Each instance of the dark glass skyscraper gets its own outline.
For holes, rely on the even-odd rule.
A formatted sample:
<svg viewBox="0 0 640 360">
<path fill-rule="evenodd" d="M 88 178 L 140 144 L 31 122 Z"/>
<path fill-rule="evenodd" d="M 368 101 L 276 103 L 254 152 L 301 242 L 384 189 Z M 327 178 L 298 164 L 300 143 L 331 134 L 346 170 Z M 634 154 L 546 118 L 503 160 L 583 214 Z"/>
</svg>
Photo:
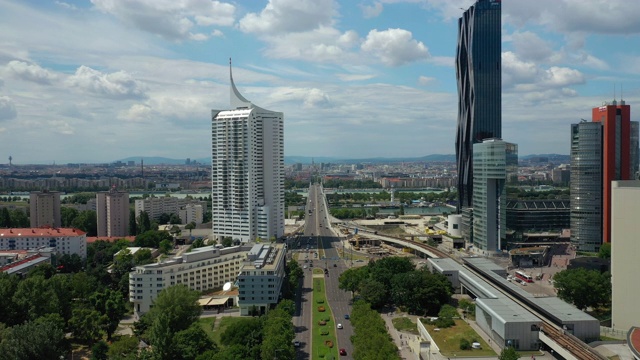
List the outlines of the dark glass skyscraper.
<svg viewBox="0 0 640 360">
<path fill-rule="evenodd" d="M 473 175 L 473 143 L 479 143 L 488 138 L 501 138 L 501 0 L 478 0 L 475 4 L 466 10 L 458 22 L 459 32 L 456 59 L 456 72 L 458 92 L 458 121 L 456 139 L 456 156 L 458 175 L 458 208 L 470 207 L 472 203 Z"/>
</svg>

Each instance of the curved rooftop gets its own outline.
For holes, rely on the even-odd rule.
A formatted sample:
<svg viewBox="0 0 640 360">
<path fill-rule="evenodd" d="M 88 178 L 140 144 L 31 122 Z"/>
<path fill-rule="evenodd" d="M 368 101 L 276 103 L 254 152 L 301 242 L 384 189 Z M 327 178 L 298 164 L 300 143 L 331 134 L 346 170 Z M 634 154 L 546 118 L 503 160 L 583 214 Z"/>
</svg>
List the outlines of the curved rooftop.
<svg viewBox="0 0 640 360">
<path fill-rule="evenodd" d="M 638 327 L 632 327 L 629 331 L 627 335 L 627 342 L 632 353 L 636 360 L 640 360 L 640 328 Z"/>
</svg>

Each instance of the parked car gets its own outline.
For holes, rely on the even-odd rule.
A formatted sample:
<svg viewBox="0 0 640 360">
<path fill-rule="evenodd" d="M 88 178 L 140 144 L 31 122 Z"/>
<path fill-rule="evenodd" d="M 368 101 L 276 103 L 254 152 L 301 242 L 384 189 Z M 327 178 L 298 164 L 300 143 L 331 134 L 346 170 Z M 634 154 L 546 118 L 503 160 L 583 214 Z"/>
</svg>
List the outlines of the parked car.
<svg viewBox="0 0 640 360">
<path fill-rule="evenodd" d="M 343 325 L 339 323 L 337 325 L 337 329 L 343 329 Z"/>
<path fill-rule="evenodd" d="M 348 319 L 346 320 L 350 319 L 350 315 L 349 314 L 345 314 L 344 317 L 344 319 Z"/>
<path fill-rule="evenodd" d="M 298 347 L 300 346 L 300 342 L 297 340 L 295 340 L 293 344 L 294 344 L 294 347 Z"/>
<path fill-rule="evenodd" d="M 339 354 L 342 356 L 346 356 L 347 354 L 345 349 L 344 348 L 340 348 L 342 349 L 339 349 Z"/>
</svg>

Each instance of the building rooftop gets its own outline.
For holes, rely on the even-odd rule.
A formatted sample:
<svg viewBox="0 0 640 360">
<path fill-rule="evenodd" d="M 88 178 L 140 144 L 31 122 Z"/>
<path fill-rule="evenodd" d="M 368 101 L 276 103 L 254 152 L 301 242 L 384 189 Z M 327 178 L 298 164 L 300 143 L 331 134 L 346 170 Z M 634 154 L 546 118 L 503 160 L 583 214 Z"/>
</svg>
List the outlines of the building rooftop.
<svg viewBox="0 0 640 360">
<path fill-rule="evenodd" d="M 525 322 L 541 322 L 541 320 L 530 312 L 526 311 L 512 300 L 504 297 L 499 298 L 476 298 L 476 303 L 484 305 L 482 308 L 491 313 L 495 318 L 500 319 L 502 323 Z"/>
<path fill-rule="evenodd" d="M 81 230 L 73 228 L 46 228 L 16 228 L 0 229 L 0 237 L 22 238 L 41 236 L 45 237 L 48 236 L 79 236 L 87 234 Z"/>
</svg>

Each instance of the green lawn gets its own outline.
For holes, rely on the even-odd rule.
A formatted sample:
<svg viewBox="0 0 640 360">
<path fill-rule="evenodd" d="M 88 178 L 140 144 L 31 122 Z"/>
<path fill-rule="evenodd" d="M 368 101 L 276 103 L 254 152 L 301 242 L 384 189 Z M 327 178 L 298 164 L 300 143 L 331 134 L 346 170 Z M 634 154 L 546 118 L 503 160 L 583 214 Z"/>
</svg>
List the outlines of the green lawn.
<svg viewBox="0 0 640 360">
<path fill-rule="evenodd" d="M 215 341 L 218 345 L 219 343 L 219 333 L 217 337 L 214 331 L 214 323 L 216 319 L 215 317 L 212 318 L 199 318 L 198 321 L 199 324 L 210 339 Z"/>
<path fill-rule="evenodd" d="M 325 283 L 324 278 L 313 278 L 313 300 L 312 331 L 312 359 L 338 359 L 338 346 L 335 333 L 336 329 L 335 319 L 332 315 L 331 310 L 326 300 L 325 289 Z M 329 348 L 324 342 L 328 340 L 333 342 L 333 347 Z M 318 325 L 321 320 L 326 320 L 326 325 Z M 319 311 L 320 306 L 324 307 L 325 311 Z M 325 335 L 321 334 L 324 332 L 329 332 Z"/>
<path fill-rule="evenodd" d="M 429 333 L 433 338 L 440 350 L 443 356 L 451 357 L 454 356 L 459 356 L 463 357 L 468 356 L 478 357 L 495 356 L 497 355 L 480 336 L 467 324 L 462 320 L 455 320 L 455 326 L 434 331 L 435 325 L 424 324 Z M 479 342 L 481 345 L 481 349 L 464 350 L 460 350 L 460 340 L 465 338 L 470 342 Z"/>
<path fill-rule="evenodd" d="M 409 318 L 405 317 L 400 317 L 402 318 L 396 318 L 392 319 L 392 322 L 394 326 L 398 331 L 402 331 L 407 332 L 418 335 L 417 324 L 414 322 Z"/>
</svg>

